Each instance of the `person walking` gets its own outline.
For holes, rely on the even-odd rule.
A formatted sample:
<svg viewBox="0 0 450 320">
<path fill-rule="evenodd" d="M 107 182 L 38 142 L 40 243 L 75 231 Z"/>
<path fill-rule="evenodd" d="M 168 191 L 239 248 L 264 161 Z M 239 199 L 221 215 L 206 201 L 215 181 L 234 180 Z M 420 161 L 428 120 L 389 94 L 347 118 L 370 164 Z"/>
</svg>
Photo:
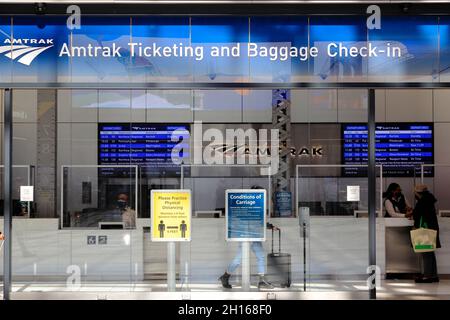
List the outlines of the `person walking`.
<svg viewBox="0 0 450 320">
<path fill-rule="evenodd" d="M 266 280 L 265 275 L 265 252 L 261 241 L 252 241 L 251 244 L 251 251 L 255 254 L 257 261 L 257 268 L 259 277 L 258 288 L 267 288 L 271 289 L 274 288 L 272 284 Z M 224 273 L 224 274 L 219 277 L 219 280 L 224 288 L 231 289 L 232 287 L 229 281 L 231 276 L 242 263 L 242 242 L 240 242 L 238 251 L 231 263 L 229 264 Z M 278 230 L 278 228 L 271 224 L 267 223 L 265 228 L 270 229 Z M 259 186 L 252 186 L 251 189 L 265 189 Z"/>
</svg>

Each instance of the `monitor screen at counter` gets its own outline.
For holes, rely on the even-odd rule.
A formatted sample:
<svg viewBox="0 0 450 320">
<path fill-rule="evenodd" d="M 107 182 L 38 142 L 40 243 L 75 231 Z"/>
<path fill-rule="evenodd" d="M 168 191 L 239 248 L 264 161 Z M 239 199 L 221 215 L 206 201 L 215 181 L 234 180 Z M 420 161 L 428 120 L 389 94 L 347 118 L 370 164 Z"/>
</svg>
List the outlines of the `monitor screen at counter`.
<svg viewBox="0 0 450 320">
<path fill-rule="evenodd" d="M 376 126 L 376 163 L 383 166 L 383 176 L 388 177 L 412 177 L 416 176 L 420 177 L 421 165 L 434 163 L 433 124 L 429 123 L 378 123 Z M 342 163 L 345 165 L 367 165 L 368 159 L 368 141 L 367 124 L 342 124 Z M 367 176 L 367 168 L 363 167 L 346 167 L 342 168 L 342 175 L 346 177 L 359 176 Z M 433 168 L 429 167 L 424 167 L 424 175 L 428 177 L 433 176 L 434 172 Z"/>
<path fill-rule="evenodd" d="M 106 166 L 101 169 L 102 175 L 121 176 L 127 175 L 130 171 L 126 166 L 131 165 L 139 165 L 142 175 L 147 176 L 169 176 L 179 174 L 180 166 L 173 162 L 172 153 L 175 146 L 181 150 L 177 154 L 182 162 L 186 163 L 189 158 L 189 125 L 183 124 L 169 124 L 165 125 L 153 124 L 136 124 L 110 123 L 108 124 L 99 124 L 98 129 L 98 143 L 99 165 Z M 122 165 L 125 168 L 113 168 L 118 165 Z M 177 135 L 174 140 L 173 135 Z"/>
</svg>

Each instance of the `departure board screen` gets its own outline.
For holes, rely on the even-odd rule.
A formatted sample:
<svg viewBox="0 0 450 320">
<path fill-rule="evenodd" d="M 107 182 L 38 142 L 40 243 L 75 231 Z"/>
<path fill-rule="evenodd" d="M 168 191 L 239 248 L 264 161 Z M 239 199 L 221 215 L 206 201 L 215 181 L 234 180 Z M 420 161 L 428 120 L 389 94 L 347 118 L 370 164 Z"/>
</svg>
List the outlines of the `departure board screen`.
<svg viewBox="0 0 450 320">
<path fill-rule="evenodd" d="M 411 177 L 420 175 L 421 164 L 434 164 L 433 124 L 427 123 L 380 123 L 376 125 L 376 163 L 383 165 L 383 176 L 388 177 Z M 368 141 L 367 124 L 342 124 L 342 163 L 345 165 L 367 165 L 368 161 Z M 344 167 L 342 171 L 343 176 L 367 176 L 367 167 L 363 168 L 353 167 Z M 430 167 L 424 167 L 424 175 L 428 177 L 433 176 L 434 169 Z"/>
<path fill-rule="evenodd" d="M 126 166 L 133 165 L 139 165 L 141 175 L 146 176 L 170 176 L 180 174 L 180 165 L 173 162 L 173 154 L 183 163 L 188 163 L 189 153 L 189 125 L 185 124 L 130 124 L 110 123 L 108 124 L 99 124 L 98 129 L 98 152 L 102 175 L 124 176 L 131 172 Z M 119 165 L 124 166 L 123 168 L 112 167 Z"/>
</svg>

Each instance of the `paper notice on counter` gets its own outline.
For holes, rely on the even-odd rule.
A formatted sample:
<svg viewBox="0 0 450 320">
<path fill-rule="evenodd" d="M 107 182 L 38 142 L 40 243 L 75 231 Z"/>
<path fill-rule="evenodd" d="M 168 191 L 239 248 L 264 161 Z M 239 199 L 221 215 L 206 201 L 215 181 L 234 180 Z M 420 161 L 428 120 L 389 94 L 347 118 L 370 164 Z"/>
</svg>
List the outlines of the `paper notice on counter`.
<svg viewBox="0 0 450 320">
<path fill-rule="evenodd" d="M 20 201 L 23 202 L 30 202 L 34 201 L 34 187 L 32 186 L 20 186 Z"/>
<path fill-rule="evenodd" d="M 356 202 L 360 201 L 360 186 L 347 186 L 347 201 L 356 201 Z"/>
</svg>

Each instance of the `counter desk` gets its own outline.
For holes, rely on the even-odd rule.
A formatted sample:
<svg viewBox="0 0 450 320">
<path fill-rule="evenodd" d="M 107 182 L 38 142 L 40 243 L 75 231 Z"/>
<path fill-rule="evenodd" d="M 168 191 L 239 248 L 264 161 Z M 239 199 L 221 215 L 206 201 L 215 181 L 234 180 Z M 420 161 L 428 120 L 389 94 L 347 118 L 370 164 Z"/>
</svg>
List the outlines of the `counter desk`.
<svg viewBox="0 0 450 320">
<path fill-rule="evenodd" d="M 35 279 L 58 276 L 67 277 L 67 267 L 74 264 L 82 267 L 83 275 L 87 274 L 92 279 L 133 279 L 140 280 L 156 275 L 164 274 L 166 266 L 166 244 L 152 242 L 144 228 L 150 227 L 150 219 L 137 219 L 137 228 L 133 230 L 69 229 L 59 229 L 59 219 L 19 219 L 13 218 L 13 260 L 14 276 L 31 276 Z M 367 276 L 368 256 L 368 217 L 340 216 L 312 216 L 310 223 L 311 230 L 308 239 L 308 269 L 313 279 L 320 278 L 358 277 L 362 279 Z M 225 218 L 192 218 L 192 241 L 186 246 L 191 272 L 191 280 L 200 283 L 217 283 L 217 278 L 236 253 L 237 244 L 225 242 Z M 402 218 L 377 218 L 377 264 L 380 268 L 383 276 L 403 277 L 420 272 L 418 254 L 414 253 L 410 244 L 409 232 L 413 221 Z M 282 229 L 282 251 L 292 254 L 292 265 L 293 281 L 302 281 L 304 264 L 299 222 L 297 218 L 273 218 L 269 220 Z M 441 247 L 436 253 L 439 275 L 450 275 L 450 218 L 439 216 Z M 271 234 L 269 232 L 264 246 L 267 253 L 271 251 Z M 179 251 L 179 261 L 185 261 L 185 249 Z M 0 254 L 0 275 L 3 268 L 3 254 Z M 257 265 L 252 253 L 252 269 Z M 0 230 L 3 230 L 3 219 L 0 218 Z M 97 240 L 92 244 L 87 243 L 90 238 Z M 108 240 L 100 243 L 100 238 Z"/>
<path fill-rule="evenodd" d="M 413 225 L 413 221 L 405 218 L 385 218 L 385 268 L 386 278 L 395 278 L 399 277 L 404 278 L 411 278 L 415 275 L 419 274 L 421 271 L 419 255 L 413 251 L 410 238 L 410 231 Z"/>
</svg>

